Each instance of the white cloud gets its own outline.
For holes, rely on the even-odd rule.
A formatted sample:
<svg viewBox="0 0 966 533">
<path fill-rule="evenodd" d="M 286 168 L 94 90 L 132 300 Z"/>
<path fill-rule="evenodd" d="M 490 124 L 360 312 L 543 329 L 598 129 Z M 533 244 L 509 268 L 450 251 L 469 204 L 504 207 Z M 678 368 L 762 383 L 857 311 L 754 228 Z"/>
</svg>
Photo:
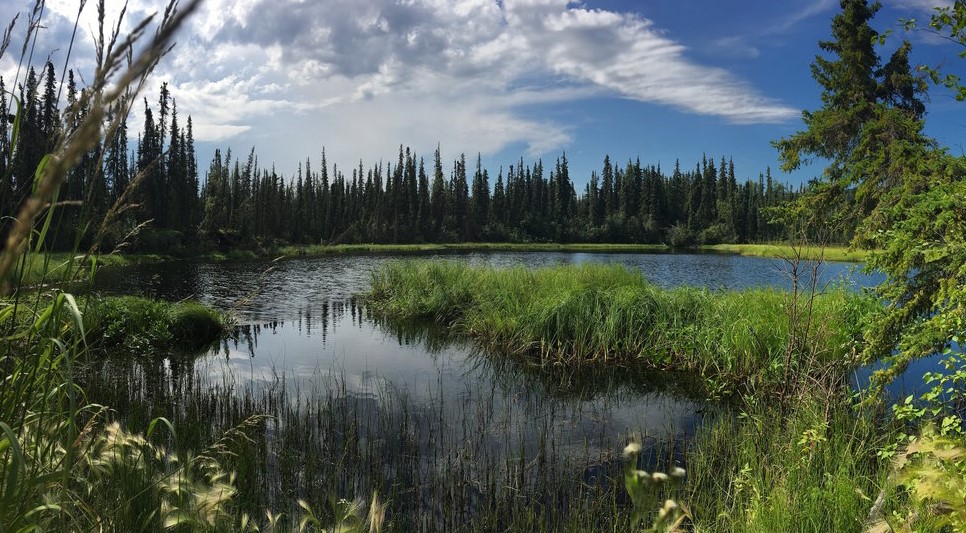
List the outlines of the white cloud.
<svg viewBox="0 0 966 533">
<path fill-rule="evenodd" d="M 839 0 L 816 0 L 807 2 L 805 6 L 792 12 L 785 20 L 768 28 L 763 34 L 778 34 L 786 31 L 801 22 L 825 11 L 834 8 L 839 4 Z"/>
<path fill-rule="evenodd" d="M 764 123 L 794 120 L 800 112 L 765 96 L 748 83 L 724 70 L 690 61 L 686 46 L 667 37 L 652 21 L 635 15 L 586 8 L 567 0 L 208 0 L 179 38 L 179 45 L 161 68 L 182 113 L 191 113 L 198 141 L 223 141 L 238 135 L 241 142 L 266 142 L 269 154 L 297 148 L 312 153 L 319 144 L 334 145 L 367 158 L 383 155 L 401 142 L 431 150 L 438 141 L 458 151 L 492 152 L 520 143 L 536 154 L 559 150 L 574 140 L 572 129 L 556 120 L 533 118 L 532 106 L 579 100 L 590 95 L 611 95 L 714 117 L 733 123 Z M 77 10 L 72 0 L 49 0 L 50 9 L 67 21 Z M 131 0 L 133 19 L 164 6 L 162 1 Z M 80 27 L 93 27 L 97 14 L 90 1 Z M 107 2 L 116 15 L 118 2 Z"/>
<path fill-rule="evenodd" d="M 895 8 L 921 11 L 931 15 L 937 7 L 950 7 L 954 4 L 952 0 L 886 0 L 885 4 Z"/>
<path fill-rule="evenodd" d="M 761 53 L 757 47 L 748 43 L 744 37 L 740 36 L 730 36 L 715 40 L 713 44 L 715 49 L 722 51 L 730 55 L 752 59 L 758 58 Z"/>
</svg>

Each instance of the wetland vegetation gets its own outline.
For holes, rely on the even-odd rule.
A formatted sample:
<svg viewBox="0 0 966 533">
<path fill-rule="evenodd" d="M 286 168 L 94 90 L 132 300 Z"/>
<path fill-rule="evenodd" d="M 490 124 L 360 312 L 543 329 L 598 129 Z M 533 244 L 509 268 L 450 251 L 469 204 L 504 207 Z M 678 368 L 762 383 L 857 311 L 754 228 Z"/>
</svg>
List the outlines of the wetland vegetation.
<svg viewBox="0 0 966 533">
<path fill-rule="evenodd" d="M 589 366 L 640 367 L 697 373 L 717 390 L 732 390 L 739 385 L 751 390 L 772 388 L 793 374 L 798 380 L 815 372 L 837 371 L 841 375 L 856 366 L 863 325 L 878 308 L 874 298 L 838 286 L 798 300 L 792 293 L 766 288 L 722 292 L 690 287 L 662 289 L 648 282 L 641 274 L 619 266 L 591 265 L 552 267 L 534 270 L 522 267 L 495 270 L 468 266 L 463 262 L 391 262 L 374 273 L 367 302 L 374 309 L 396 319 L 432 321 L 455 332 L 473 337 L 491 348 L 521 357 L 538 366 L 567 366 L 576 371 Z M 813 357 L 807 361 L 801 360 L 805 346 Z"/>
<path fill-rule="evenodd" d="M 966 164 L 923 135 L 925 79 L 910 67 L 907 42 L 883 62 L 872 43 L 885 38 L 869 26 L 879 4 L 844 0 L 814 68 L 824 107 L 804 115 L 804 130 L 774 143 L 788 169 L 814 157 L 830 162 L 821 178 L 796 192 L 763 176 L 739 183 L 730 159 L 704 158 L 693 171 L 609 160 L 578 195 L 563 155 L 544 178 L 543 162 L 515 164 L 491 186 L 479 159 L 471 182 L 462 156 L 446 180 L 438 150 L 429 174 L 419 156 L 401 147 L 397 163 L 352 169 L 352 177 L 308 161 L 291 183 L 258 165 L 253 150 L 246 164 L 216 152 L 202 189 L 195 160 L 191 118 L 181 130 L 165 84 L 156 118 L 147 104 L 135 162 L 127 162 L 126 118 L 137 93 L 196 3 L 176 4 L 125 40 L 105 24 L 100 1 L 98 63 L 87 88 L 78 91 L 71 72 L 63 112 L 51 62 L 39 74 L 27 63 L 17 96 L 0 87 L 0 160 L 4 245 L 0 261 L 0 530 L 345 531 L 641 530 L 746 531 L 946 531 L 966 528 L 963 329 Z M 116 247 L 181 255 L 220 254 L 224 262 L 145 262 L 104 268 L 97 250 Z M 926 387 L 891 404 L 882 389 L 913 362 L 939 356 L 941 369 L 924 376 Z M 963 44 L 966 6 L 959 1 L 936 12 L 930 27 Z M 780 260 L 713 254 L 643 254 L 697 244 L 716 244 L 706 250 L 779 256 Z M 833 260 L 862 258 L 874 276 L 865 278 Z M 42 29 L 43 2 L 36 2 L 27 36 Z M 299 256 L 285 263 L 257 259 L 271 249 Z M 850 387 L 860 366 L 872 374 L 870 387 Z M 794 244 L 748 248 L 743 243 L 787 238 Z M 828 241 L 850 242 L 865 253 L 821 246 Z M 411 251 L 427 255 L 427 261 L 398 260 Z M 78 277 L 86 284 L 82 297 L 71 294 Z"/>
</svg>

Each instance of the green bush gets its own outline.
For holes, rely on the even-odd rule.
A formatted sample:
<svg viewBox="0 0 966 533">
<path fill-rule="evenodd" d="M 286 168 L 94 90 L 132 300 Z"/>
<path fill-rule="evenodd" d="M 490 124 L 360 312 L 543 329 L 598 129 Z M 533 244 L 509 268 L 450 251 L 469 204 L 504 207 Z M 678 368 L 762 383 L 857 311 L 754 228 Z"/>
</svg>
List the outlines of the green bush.
<svg viewBox="0 0 966 533">
<path fill-rule="evenodd" d="M 159 349 L 174 348 L 189 350 L 203 347 L 223 336 L 229 324 L 229 319 L 223 314 L 195 302 L 172 303 L 131 296 L 90 298 L 86 314 L 88 342 L 97 349 L 119 348 L 132 353 L 154 352 Z"/>
</svg>

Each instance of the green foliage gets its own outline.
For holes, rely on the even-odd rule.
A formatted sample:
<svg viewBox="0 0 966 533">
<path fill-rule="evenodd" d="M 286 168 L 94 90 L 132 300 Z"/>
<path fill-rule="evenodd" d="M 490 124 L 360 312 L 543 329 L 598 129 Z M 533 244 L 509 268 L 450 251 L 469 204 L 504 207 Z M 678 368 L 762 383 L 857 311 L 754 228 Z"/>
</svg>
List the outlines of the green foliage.
<svg viewBox="0 0 966 533">
<path fill-rule="evenodd" d="M 729 414 L 709 420 L 698 432 L 688 456 L 689 471 L 687 496 L 696 531 L 768 532 L 773 531 L 860 531 L 872 505 L 871 498 L 885 482 L 890 465 L 876 456 L 876 451 L 892 437 L 891 431 L 876 424 L 872 418 L 854 410 L 841 392 L 814 387 L 787 408 L 761 401 L 750 401 L 735 418 Z"/>
<path fill-rule="evenodd" d="M 949 426 L 938 429 L 931 424 L 926 424 L 919 435 L 911 437 L 907 445 L 895 458 L 893 463 L 894 475 L 893 483 L 904 492 L 896 493 L 896 500 L 905 495 L 909 500 L 887 514 L 878 516 L 868 529 L 873 532 L 902 531 L 963 531 L 966 527 L 966 446 L 960 420 L 956 431 L 949 431 Z"/>
<path fill-rule="evenodd" d="M 940 155 L 932 158 L 934 170 L 910 176 L 909 187 L 881 216 L 885 223 L 883 229 L 870 237 L 871 242 L 884 248 L 869 256 L 868 266 L 885 273 L 888 280 L 878 288 L 881 297 L 888 302 L 885 313 L 872 323 L 867 335 L 869 342 L 866 352 L 867 359 L 884 358 L 892 362 L 892 366 L 879 372 L 875 377 L 878 383 L 887 383 L 906 368 L 912 360 L 941 352 L 955 342 L 966 325 L 966 289 L 962 283 L 966 261 L 966 220 L 962 215 L 963 202 L 966 198 L 966 164 L 961 159 Z"/>
<path fill-rule="evenodd" d="M 924 108 L 921 100 L 926 88 L 923 78 L 909 69 L 910 44 L 902 44 L 883 67 L 873 46 L 879 36 L 868 24 L 880 5 L 862 0 L 842 1 L 843 11 L 833 19 L 833 41 L 821 44 L 832 58 L 817 57 L 812 73 L 822 86 L 823 108 L 803 115 L 806 129 L 776 143 L 786 168 L 798 168 L 804 155 L 829 159 L 823 177 L 789 210 L 809 228 L 849 225 L 857 226 L 855 244 L 872 249 L 867 258 L 866 268 L 886 274 L 886 281 L 876 289 L 886 309 L 872 320 L 867 331 L 864 358 L 868 362 L 886 358 L 893 365 L 873 375 L 877 390 L 906 369 L 911 360 L 941 352 L 966 325 L 963 284 L 966 247 L 962 238 L 966 231 L 962 207 L 966 198 L 966 163 L 937 149 L 934 142 L 922 134 Z M 948 26 L 955 11 L 944 10 Z"/>
<path fill-rule="evenodd" d="M 115 297 L 96 297 L 88 299 L 87 320 L 87 340 L 91 345 L 100 349 L 118 349 L 131 353 L 151 353 L 172 348 L 177 348 L 189 350 L 209 345 L 225 333 L 230 322 L 225 315 L 195 302 L 184 302 L 172 303 L 131 296 Z"/>
<path fill-rule="evenodd" d="M 530 358 L 540 364 L 566 365 L 578 369 L 587 365 L 620 365 L 693 371 L 727 389 L 741 384 L 746 387 L 776 386 L 790 373 L 810 373 L 831 368 L 841 372 L 853 365 L 862 323 L 877 306 L 867 297 L 840 288 L 818 296 L 813 303 L 792 300 L 789 294 L 770 289 L 720 292 L 691 288 L 663 290 L 647 282 L 640 274 L 619 266 L 596 265 L 564 266 L 530 270 L 525 268 L 489 269 L 453 262 L 392 262 L 374 274 L 367 302 L 379 312 L 401 319 L 434 321 L 506 352 Z M 798 337 L 798 345 L 813 350 L 814 357 L 806 358 L 801 352 L 788 359 L 792 334 Z M 788 306 L 797 306 L 804 321 L 796 326 L 789 323 L 787 312 Z"/>
<path fill-rule="evenodd" d="M 779 152 L 784 170 L 797 169 L 813 157 L 829 161 L 821 177 L 790 209 L 796 212 L 790 217 L 801 219 L 810 231 L 820 228 L 831 228 L 832 235 L 842 231 L 851 232 L 861 221 L 873 222 L 877 217 L 869 217 L 889 192 L 902 186 L 909 165 L 914 166 L 933 143 L 922 134 L 924 107 L 921 100 L 926 88 L 924 80 L 909 69 L 908 56 L 911 46 L 904 42 L 883 68 L 873 45 L 880 35 L 870 25 L 870 21 L 881 5 L 877 2 L 869 3 L 865 0 L 844 0 L 841 11 L 832 21 L 833 40 L 820 42 L 821 48 L 831 56 L 818 56 L 812 66 L 813 76 L 822 86 L 822 108 L 802 113 L 805 129 L 774 143 Z M 867 225 L 861 227 L 867 234 L 878 229 Z"/>
<path fill-rule="evenodd" d="M 624 449 L 624 484 L 633 504 L 632 517 L 632 526 L 635 530 L 642 524 L 649 525 L 643 531 L 664 532 L 683 530 L 682 525 L 690 516 L 687 507 L 671 499 L 666 499 L 661 508 L 654 513 L 661 496 L 678 489 L 685 478 L 685 470 L 679 467 L 672 469 L 670 475 L 660 472 L 649 473 L 637 468 L 638 458 L 641 448 L 638 443 L 631 443 Z"/>
<path fill-rule="evenodd" d="M 937 5 L 926 26 L 922 26 L 914 19 L 905 20 L 901 21 L 906 31 L 919 30 L 930 32 L 941 37 L 962 48 L 966 48 L 966 2 L 962 0 L 956 0 L 949 5 Z M 966 86 L 962 82 L 960 76 L 952 73 L 944 74 L 941 67 L 935 67 L 928 65 L 918 65 L 917 70 L 926 73 L 934 84 L 942 85 L 953 91 L 957 100 L 961 101 L 966 100 Z M 966 58 L 966 49 L 959 51 L 959 58 Z"/>
</svg>

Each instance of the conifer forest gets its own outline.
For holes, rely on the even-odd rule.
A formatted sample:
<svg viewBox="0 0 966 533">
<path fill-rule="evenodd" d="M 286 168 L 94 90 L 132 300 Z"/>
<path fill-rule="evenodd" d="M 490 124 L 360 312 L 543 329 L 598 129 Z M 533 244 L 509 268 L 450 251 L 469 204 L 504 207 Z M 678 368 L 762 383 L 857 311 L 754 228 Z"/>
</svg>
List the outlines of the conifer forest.
<svg viewBox="0 0 966 533">
<path fill-rule="evenodd" d="M 92 148 L 70 174 L 60 192 L 60 233 L 50 242 L 54 249 L 73 249 L 76 239 L 87 245 L 110 212 L 110 226 L 100 234 L 102 248 L 132 239 L 135 251 L 177 253 L 207 247 L 243 247 L 258 243 L 314 244 L 496 242 L 627 243 L 667 244 L 678 247 L 702 244 L 766 242 L 786 238 L 787 228 L 772 221 L 766 211 L 795 197 L 795 190 L 772 179 L 770 168 L 751 179 L 737 177 L 733 159 L 711 157 L 666 168 L 639 160 L 613 161 L 605 154 L 600 170 L 592 173 L 584 187 L 574 187 L 565 152 L 552 162 L 519 160 L 495 169 L 483 168 L 479 154 L 468 161 L 464 153 L 454 161 L 443 161 L 439 147 L 432 155 L 422 156 L 405 147 L 385 160 L 346 166 L 327 161 L 323 146 L 316 157 L 307 157 L 294 176 L 279 175 L 274 167 L 260 163 L 256 148 L 241 154 L 216 149 L 212 161 L 198 164 L 190 117 L 179 116 L 176 98 L 164 84 L 157 104 L 143 100 L 144 123 L 133 131 L 124 119 L 108 146 Z M 26 105 L 20 120 L 16 151 L 0 145 L 0 173 L 7 210 L 18 204 L 29 193 L 35 169 L 56 140 L 65 112 L 57 107 L 59 86 L 53 64 L 49 63 L 38 72 L 32 69 L 16 93 Z M 72 70 L 68 72 L 66 105 L 73 106 L 78 94 Z M 11 116 L 10 107 L 0 78 L 0 115 Z M 10 121 L 0 125 L 0 144 L 9 142 Z M 116 213 L 121 203 L 128 206 L 126 213 Z"/>
</svg>

